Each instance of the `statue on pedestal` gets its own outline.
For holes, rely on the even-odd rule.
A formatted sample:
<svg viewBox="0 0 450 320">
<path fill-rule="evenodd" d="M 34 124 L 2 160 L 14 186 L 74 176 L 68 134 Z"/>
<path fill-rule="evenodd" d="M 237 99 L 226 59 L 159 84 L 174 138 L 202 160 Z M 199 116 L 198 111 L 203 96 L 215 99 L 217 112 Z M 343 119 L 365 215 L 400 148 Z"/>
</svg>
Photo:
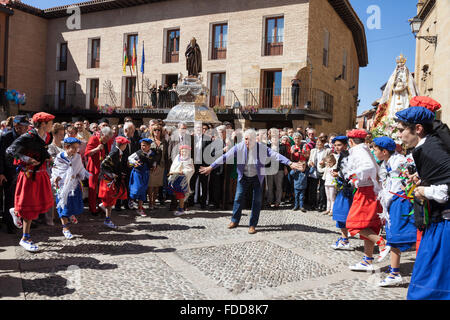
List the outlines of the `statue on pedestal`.
<svg viewBox="0 0 450 320">
<path fill-rule="evenodd" d="M 192 38 L 190 42 L 187 47 L 185 54 L 186 60 L 186 68 L 188 72 L 188 76 L 198 77 L 199 73 L 202 72 L 202 63 L 201 52 L 195 38 Z"/>
<path fill-rule="evenodd" d="M 169 125 L 175 125 L 181 122 L 186 123 L 188 127 L 192 128 L 195 122 L 199 121 L 216 125 L 221 123 L 218 119 L 213 109 L 207 106 L 206 102 L 208 94 L 208 88 L 202 84 L 203 79 L 200 73 L 202 70 L 202 63 L 201 52 L 195 38 L 192 38 L 185 52 L 186 60 L 186 67 L 188 74 L 185 78 L 180 72 L 178 76 L 178 83 L 176 87 L 176 91 L 180 101 L 176 106 L 172 107 L 164 122 Z"/>
<path fill-rule="evenodd" d="M 386 85 L 379 103 L 374 123 L 374 127 L 381 125 L 385 122 L 389 122 L 394 118 L 395 113 L 409 107 L 409 102 L 411 98 L 418 95 L 418 92 L 416 84 L 413 78 L 405 64 L 407 59 L 401 54 L 396 60 L 397 65 L 389 80 Z"/>
</svg>

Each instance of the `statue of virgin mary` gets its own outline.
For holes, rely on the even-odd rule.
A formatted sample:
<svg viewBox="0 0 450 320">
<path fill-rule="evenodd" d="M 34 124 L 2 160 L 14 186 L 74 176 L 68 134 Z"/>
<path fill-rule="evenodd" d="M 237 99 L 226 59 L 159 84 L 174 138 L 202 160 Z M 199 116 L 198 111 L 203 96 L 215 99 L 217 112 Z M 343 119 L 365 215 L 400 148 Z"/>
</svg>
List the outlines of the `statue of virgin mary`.
<svg viewBox="0 0 450 320">
<path fill-rule="evenodd" d="M 409 107 L 409 102 L 411 98 L 418 95 L 418 90 L 413 77 L 406 66 L 406 58 L 401 54 L 396 60 L 397 65 L 394 71 L 390 77 L 383 92 L 383 94 L 380 100 L 374 123 L 374 127 L 376 127 L 384 122 L 388 122 L 394 118 L 395 113 Z"/>
</svg>

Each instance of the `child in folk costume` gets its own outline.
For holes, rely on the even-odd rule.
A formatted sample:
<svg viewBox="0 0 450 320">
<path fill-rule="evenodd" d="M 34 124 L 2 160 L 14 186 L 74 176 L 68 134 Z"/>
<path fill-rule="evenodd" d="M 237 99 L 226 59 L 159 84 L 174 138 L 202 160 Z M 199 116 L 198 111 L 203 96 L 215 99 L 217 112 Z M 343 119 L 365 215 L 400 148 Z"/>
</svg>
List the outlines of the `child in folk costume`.
<svg viewBox="0 0 450 320">
<path fill-rule="evenodd" d="M 183 145 L 179 147 L 179 154 L 177 155 L 172 163 L 169 174 L 168 183 L 170 189 L 174 191 L 176 199 L 179 200 L 179 206 L 177 210 L 174 214 L 177 216 L 184 214 L 184 203 L 188 198 L 191 192 L 189 186 L 190 180 L 195 171 L 193 161 L 190 156 L 190 152 L 191 148 L 187 145 Z"/>
<path fill-rule="evenodd" d="M 407 300 L 450 300 L 450 270 L 449 266 L 450 246 L 450 160 L 450 153 L 448 140 L 450 136 L 449 130 L 447 126 L 435 118 L 435 111 L 440 108 L 440 104 L 428 97 L 417 96 L 410 100 L 410 107 L 396 113 L 397 126 L 401 139 L 408 149 L 414 147 L 412 154 L 420 181 L 414 191 L 414 212 L 416 228 L 423 231 L 408 290 Z"/>
<path fill-rule="evenodd" d="M 416 228 L 414 223 L 413 206 L 406 194 L 402 183 L 406 177 L 402 177 L 403 171 L 408 167 L 408 162 L 406 157 L 396 152 L 396 143 L 389 137 L 384 136 L 373 139 L 375 157 L 383 162 L 380 171 L 380 175 L 382 179 L 383 189 L 378 196 L 383 208 L 382 218 L 385 222 L 387 245 L 391 247 L 391 265 L 389 269 L 390 273 L 387 278 L 380 282 L 378 286 L 387 286 L 403 282 L 399 272 L 401 252 L 407 250 L 416 243 Z"/>
<path fill-rule="evenodd" d="M 11 146 L 6 151 L 7 155 L 15 158 L 14 162 L 20 170 L 17 181 L 15 196 L 15 207 L 10 210 L 17 227 L 20 222 L 19 216 L 23 221 L 23 236 L 19 244 L 26 250 L 32 252 L 38 251 L 38 247 L 31 239 L 30 234 L 31 222 L 39 217 L 40 214 L 48 211 L 53 205 L 54 201 L 49 176 L 47 170 L 48 162 L 52 161 L 51 157 L 47 150 L 48 145 L 52 142 L 52 137 L 51 133 L 54 116 L 44 112 L 38 112 L 32 118 L 33 128 L 15 140 Z"/>
<path fill-rule="evenodd" d="M 84 209 L 81 181 L 89 177 L 89 172 L 84 168 L 81 156 L 78 152 L 82 142 L 76 138 L 69 137 L 64 139 L 64 151 L 58 154 L 54 162 L 51 179 L 56 189 L 56 204 L 57 211 L 62 223 L 63 233 L 66 239 L 72 239 L 73 237 L 68 227 L 69 217 L 73 223 L 77 223 L 75 216 L 81 214 Z"/>
<path fill-rule="evenodd" d="M 346 227 L 346 221 L 353 199 L 353 192 L 354 188 L 351 184 L 349 178 L 350 176 L 348 168 L 348 159 L 349 153 L 347 149 L 348 145 L 348 136 L 336 136 L 332 141 L 336 154 L 333 155 L 337 158 L 337 167 L 332 173 L 337 194 L 332 209 L 333 220 L 336 221 L 336 227 L 340 229 L 341 235 L 335 243 L 331 245 L 331 248 L 338 250 L 350 250 L 351 248 L 348 237 L 349 233 Z"/>
<path fill-rule="evenodd" d="M 378 213 L 382 212 L 381 205 L 377 199 L 377 195 L 381 188 L 379 181 L 379 167 L 365 142 L 367 134 L 366 130 L 355 129 L 348 132 L 349 143 L 351 148 L 349 152 L 349 167 L 351 180 L 357 189 L 354 195 L 352 205 L 349 211 L 346 222 L 346 226 L 352 236 L 359 234 L 364 241 L 364 256 L 361 262 L 354 265 L 349 266 L 350 270 L 357 271 L 374 271 L 372 263 L 373 259 L 373 251 L 376 243 L 380 249 L 380 254 L 378 258 L 378 262 L 382 261 L 389 252 L 390 247 L 386 245 L 386 241 L 379 235 L 381 228 L 381 221 Z"/>
<path fill-rule="evenodd" d="M 143 208 L 143 201 L 145 201 L 147 197 L 147 192 L 150 175 L 150 169 L 153 168 L 155 162 L 154 158 L 155 152 L 151 148 L 152 140 L 148 138 L 140 139 L 141 149 L 129 156 L 128 161 L 129 166 L 133 167 L 132 171 L 131 171 L 129 184 L 130 198 L 138 201 L 138 206 L 137 213 L 145 218 L 146 215 Z"/>
<path fill-rule="evenodd" d="M 112 208 L 118 199 L 123 200 L 127 200 L 127 190 L 125 178 L 126 174 L 126 168 L 123 167 L 122 156 L 125 149 L 130 142 L 129 140 L 121 136 L 115 137 L 116 146 L 114 146 L 108 156 L 103 161 L 101 164 L 100 182 L 99 191 L 99 198 L 103 201 L 98 207 L 106 213 L 104 224 L 108 227 L 113 229 L 117 229 L 117 227 L 111 220 L 111 216 Z"/>
</svg>

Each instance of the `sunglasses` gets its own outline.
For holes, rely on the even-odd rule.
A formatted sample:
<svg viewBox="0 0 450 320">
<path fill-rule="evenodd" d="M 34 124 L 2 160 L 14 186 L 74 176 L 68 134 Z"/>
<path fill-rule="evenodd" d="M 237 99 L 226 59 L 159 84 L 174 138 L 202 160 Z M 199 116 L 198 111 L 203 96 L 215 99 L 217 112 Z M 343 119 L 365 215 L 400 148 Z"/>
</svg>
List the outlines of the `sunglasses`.
<svg viewBox="0 0 450 320">
<path fill-rule="evenodd" d="M 152 131 L 161 131 L 161 129 L 155 129 Z"/>
</svg>

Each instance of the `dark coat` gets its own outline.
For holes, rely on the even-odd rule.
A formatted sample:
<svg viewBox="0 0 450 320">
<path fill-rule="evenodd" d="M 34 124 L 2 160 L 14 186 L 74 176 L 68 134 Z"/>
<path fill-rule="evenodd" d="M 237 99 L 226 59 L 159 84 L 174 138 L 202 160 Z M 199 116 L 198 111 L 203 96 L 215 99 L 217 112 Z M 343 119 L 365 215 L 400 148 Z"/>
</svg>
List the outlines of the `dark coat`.
<svg viewBox="0 0 450 320">
<path fill-rule="evenodd" d="M 13 160 L 10 156 L 9 159 L 6 155 L 6 151 L 11 144 L 19 137 L 18 133 L 13 129 L 6 132 L 0 136 L 0 173 L 7 177 L 11 177 L 15 175 L 16 171 L 16 167 L 13 163 Z"/>
</svg>

